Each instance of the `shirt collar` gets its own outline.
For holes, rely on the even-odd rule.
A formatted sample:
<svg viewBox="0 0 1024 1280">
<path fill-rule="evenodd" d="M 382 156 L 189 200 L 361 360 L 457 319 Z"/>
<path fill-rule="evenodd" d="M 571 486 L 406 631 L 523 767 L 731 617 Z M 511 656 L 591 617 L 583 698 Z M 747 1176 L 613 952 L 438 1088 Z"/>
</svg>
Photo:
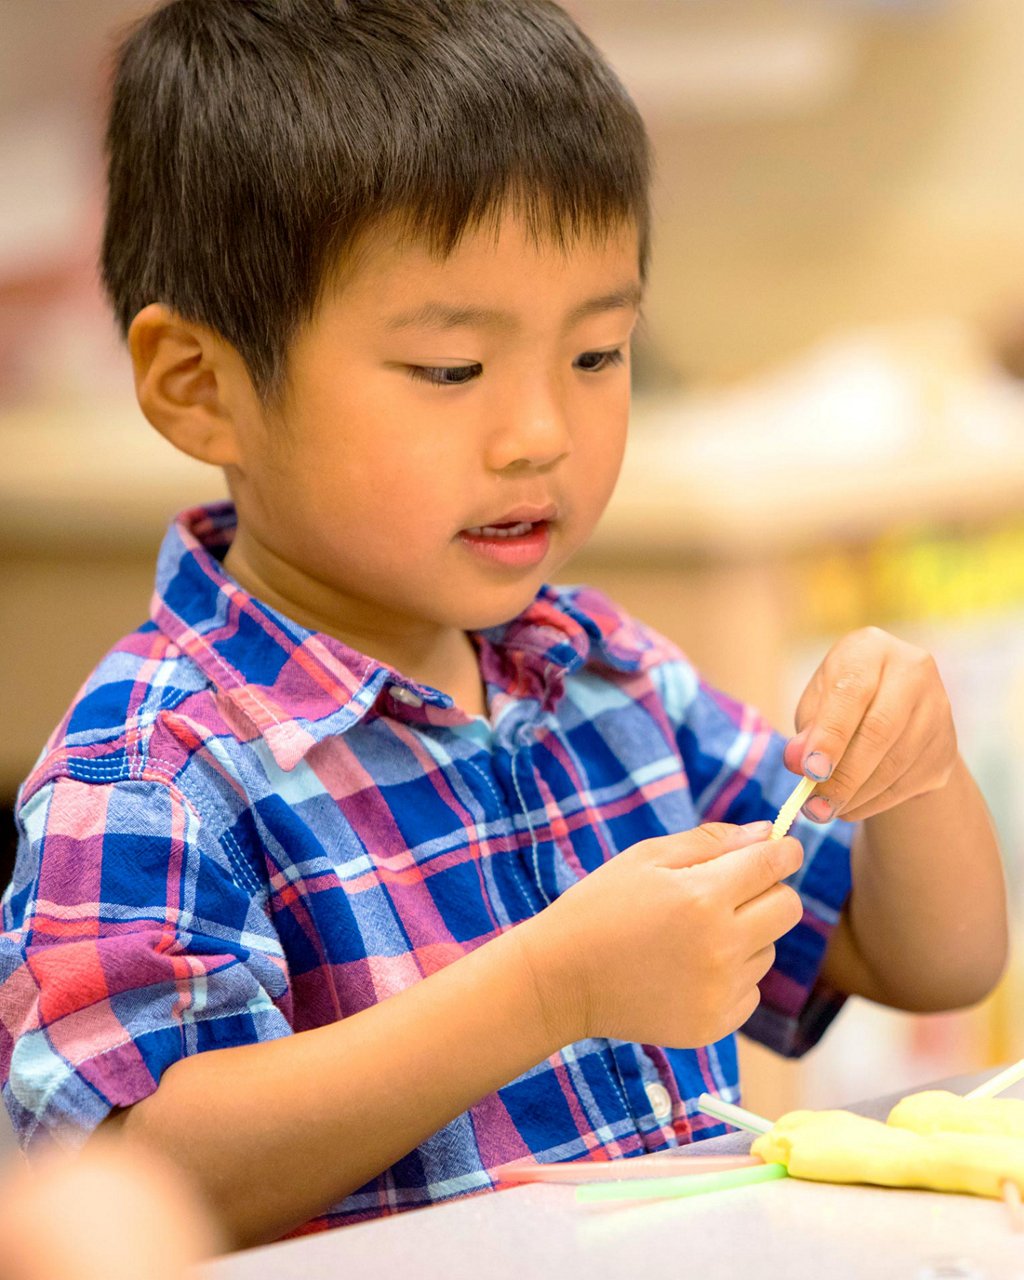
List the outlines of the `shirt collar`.
<svg viewBox="0 0 1024 1280">
<path fill-rule="evenodd" d="M 216 690 L 220 711 L 243 739 L 261 735 L 279 767 L 292 770 L 313 745 L 360 722 L 373 710 L 410 723 L 449 724 L 468 720 L 447 694 L 418 682 L 325 634 L 306 629 L 248 593 L 223 571 L 221 560 L 234 535 L 237 517 L 232 503 L 223 502 L 182 512 L 169 529 L 160 552 L 151 615 L 155 625 L 195 663 Z M 522 614 L 505 624 L 474 634 L 486 683 L 503 696 L 534 699 L 544 709 L 554 706 L 563 693 L 565 676 L 590 662 L 625 672 L 638 669 L 651 642 L 600 594 L 584 589 L 544 588 Z"/>
</svg>

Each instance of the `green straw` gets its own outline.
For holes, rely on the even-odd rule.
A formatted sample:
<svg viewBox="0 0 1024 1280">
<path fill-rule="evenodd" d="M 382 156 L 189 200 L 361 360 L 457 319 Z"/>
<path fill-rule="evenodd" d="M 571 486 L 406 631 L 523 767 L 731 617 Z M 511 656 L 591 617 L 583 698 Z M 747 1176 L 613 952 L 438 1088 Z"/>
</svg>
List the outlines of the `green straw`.
<svg viewBox="0 0 1024 1280">
<path fill-rule="evenodd" d="M 688 1197 L 787 1177 L 787 1167 L 778 1163 L 767 1163 L 760 1166 L 750 1166 L 704 1175 L 690 1175 L 682 1177 L 580 1185 L 576 1189 L 576 1201 L 592 1202 L 625 1199 L 670 1198 Z"/>
</svg>

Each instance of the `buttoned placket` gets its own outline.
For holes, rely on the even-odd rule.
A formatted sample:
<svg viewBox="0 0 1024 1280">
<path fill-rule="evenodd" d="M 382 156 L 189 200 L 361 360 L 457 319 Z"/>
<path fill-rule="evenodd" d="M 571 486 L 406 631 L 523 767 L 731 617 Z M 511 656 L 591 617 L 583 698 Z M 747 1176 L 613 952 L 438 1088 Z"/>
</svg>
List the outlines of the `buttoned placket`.
<svg viewBox="0 0 1024 1280">
<path fill-rule="evenodd" d="M 535 736 L 532 725 L 526 724 L 518 727 L 515 731 L 510 761 L 511 777 L 522 814 L 526 822 L 531 842 L 531 860 L 535 884 L 546 905 L 550 905 L 553 899 L 545 888 L 540 863 L 540 846 L 532 815 L 539 805 L 540 795 L 534 775 L 532 752 Z"/>
<path fill-rule="evenodd" d="M 672 1114 L 672 1098 L 667 1088 L 658 1081 L 645 1086 L 645 1091 L 655 1119 L 662 1123 L 668 1120 Z"/>
</svg>

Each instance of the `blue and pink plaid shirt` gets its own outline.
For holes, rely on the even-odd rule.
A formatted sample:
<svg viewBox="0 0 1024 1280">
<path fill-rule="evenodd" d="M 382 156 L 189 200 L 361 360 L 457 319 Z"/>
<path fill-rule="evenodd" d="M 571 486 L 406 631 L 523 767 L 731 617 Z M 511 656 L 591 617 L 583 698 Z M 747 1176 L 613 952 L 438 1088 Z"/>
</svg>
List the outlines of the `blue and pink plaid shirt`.
<svg viewBox="0 0 1024 1280">
<path fill-rule="evenodd" d="M 19 794 L 21 840 L 14 880 L 5 895 L 0 943 L 0 1074 L 4 1100 L 24 1145 L 81 1140 L 114 1107 L 129 1107 L 155 1090 L 166 1067 L 185 1055 L 285 1036 L 344 1018 L 409 986 L 538 911 L 589 871 L 639 841 L 714 820 L 741 823 L 772 816 L 795 782 L 781 762 L 783 741 L 752 711 L 705 686 L 677 649 L 590 590 L 544 588 L 521 617 L 475 636 L 491 720 L 466 716 L 447 697 L 328 637 L 308 631 L 252 597 L 224 573 L 220 562 L 236 527 L 233 508 L 223 504 L 188 512 L 171 527 L 161 551 L 150 621 L 119 643 L 91 675 Z M 631 1156 L 723 1131 L 694 1106 L 702 1090 L 738 1097 L 736 1047 L 731 1037 L 693 1052 L 597 1039 L 571 1044 L 478 1104 L 306 1229 L 341 1224 L 493 1187 L 496 1166 L 531 1153 L 541 1161 Z M 803 921 L 781 941 L 748 1032 L 783 1053 L 798 1054 L 815 1042 L 842 1001 L 815 984 L 827 939 L 849 890 L 849 828 L 800 823 L 807 858 L 795 883 L 806 905 Z"/>
</svg>

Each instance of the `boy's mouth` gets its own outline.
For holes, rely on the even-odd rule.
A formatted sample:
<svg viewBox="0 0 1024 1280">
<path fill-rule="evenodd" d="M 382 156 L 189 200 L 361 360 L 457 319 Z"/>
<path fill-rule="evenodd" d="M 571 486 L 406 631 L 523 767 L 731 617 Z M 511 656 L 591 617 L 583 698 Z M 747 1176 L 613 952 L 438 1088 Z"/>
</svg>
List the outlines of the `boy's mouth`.
<svg viewBox="0 0 1024 1280">
<path fill-rule="evenodd" d="M 538 522 L 531 522 L 527 521 L 513 524 L 497 525 L 487 525 L 468 529 L 463 532 L 470 536 L 480 538 L 510 538 L 521 537 L 531 532 Z"/>
<path fill-rule="evenodd" d="M 496 521 L 463 529 L 458 536 L 458 541 L 474 554 L 495 563 L 515 568 L 528 568 L 540 563 L 547 554 L 550 541 L 550 526 L 557 514 L 554 507 L 540 509 L 517 510 Z"/>
</svg>

